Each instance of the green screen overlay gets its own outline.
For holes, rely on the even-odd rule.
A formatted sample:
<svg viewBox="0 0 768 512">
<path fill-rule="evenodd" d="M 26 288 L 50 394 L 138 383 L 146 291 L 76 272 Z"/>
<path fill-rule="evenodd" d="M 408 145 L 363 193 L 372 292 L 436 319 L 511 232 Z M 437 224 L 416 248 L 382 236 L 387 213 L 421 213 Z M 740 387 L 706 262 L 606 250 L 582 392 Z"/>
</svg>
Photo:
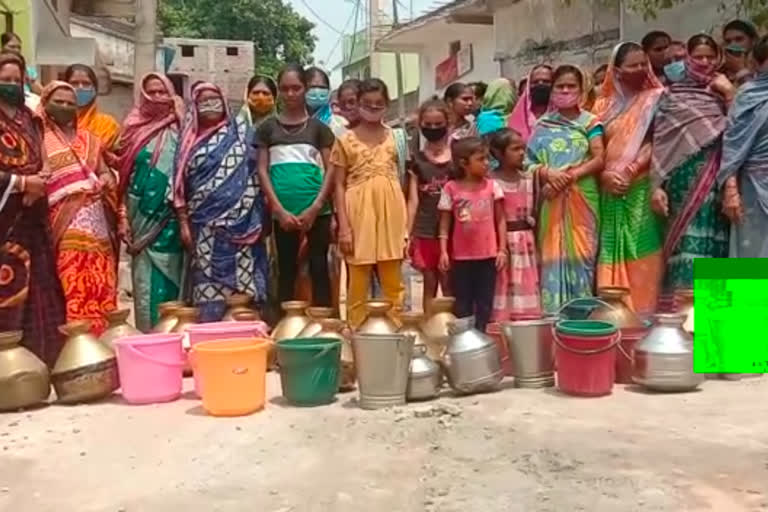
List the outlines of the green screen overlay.
<svg viewBox="0 0 768 512">
<path fill-rule="evenodd" d="M 697 258 L 694 263 L 694 371 L 698 373 L 765 373 L 768 368 L 768 259 L 726 258 L 709 259 Z"/>
</svg>

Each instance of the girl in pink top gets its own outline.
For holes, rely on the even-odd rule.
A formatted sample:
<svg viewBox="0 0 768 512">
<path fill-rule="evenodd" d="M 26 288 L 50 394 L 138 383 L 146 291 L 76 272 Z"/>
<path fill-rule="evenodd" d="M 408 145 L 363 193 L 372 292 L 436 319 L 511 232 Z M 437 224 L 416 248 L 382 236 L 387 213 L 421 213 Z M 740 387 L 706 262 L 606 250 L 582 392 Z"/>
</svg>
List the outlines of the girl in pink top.
<svg viewBox="0 0 768 512">
<path fill-rule="evenodd" d="M 523 163 L 526 146 L 521 137 L 515 130 L 504 129 L 493 133 L 490 140 L 491 152 L 500 164 L 499 168 L 494 174 L 494 178 L 504 192 L 504 204 L 506 227 L 506 244 L 509 255 L 508 265 L 499 274 L 497 278 L 493 317 L 494 321 L 499 322 L 517 318 L 541 315 L 539 280 L 536 252 L 534 206 L 534 190 L 533 177 L 523 173 Z"/>
<path fill-rule="evenodd" d="M 484 332 L 492 314 L 497 271 L 503 269 L 507 262 L 506 229 L 503 205 L 503 192 L 497 182 L 488 178 L 489 160 L 488 149 L 483 140 L 477 137 L 470 137 L 453 142 L 452 155 L 457 177 L 444 186 L 438 205 L 440 216 L 439 234 L 441 255 L 439 265 L 442 272 L 452 269 L 453 287 L 456 300 L 455 313 L 458 317 L 475 316 L 477 329 Z M 449 241 L 453 261 L 449 257 Z"/>
</svg>

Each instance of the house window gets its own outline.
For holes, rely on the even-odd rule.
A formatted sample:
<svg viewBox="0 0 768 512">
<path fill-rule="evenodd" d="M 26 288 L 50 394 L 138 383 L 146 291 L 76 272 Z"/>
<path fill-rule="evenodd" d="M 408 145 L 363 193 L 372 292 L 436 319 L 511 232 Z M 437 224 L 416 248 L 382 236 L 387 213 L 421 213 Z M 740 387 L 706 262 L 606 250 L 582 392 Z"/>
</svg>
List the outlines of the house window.
<svg viewBox="0 0 768 512">
<path fill-rule="evenodd" d="M 237 47 L 226 47 L 226 55 L 229 56 L 238 56 L 239 54 L 239 48 Z"/>
<path fill-rule="evenodd" d="M 450 43 L 449 48 L 450 55 L 454 55 L 458 53 L 461 49 L 461 42 L 459 41 L 454 41 Z"/>
<path fill-rule="evenodd" d="M 191 45 L 181 45 L 180 48 L 182 57 L 194 57 L 195 51 L 195 47 Z"/>
</svg>

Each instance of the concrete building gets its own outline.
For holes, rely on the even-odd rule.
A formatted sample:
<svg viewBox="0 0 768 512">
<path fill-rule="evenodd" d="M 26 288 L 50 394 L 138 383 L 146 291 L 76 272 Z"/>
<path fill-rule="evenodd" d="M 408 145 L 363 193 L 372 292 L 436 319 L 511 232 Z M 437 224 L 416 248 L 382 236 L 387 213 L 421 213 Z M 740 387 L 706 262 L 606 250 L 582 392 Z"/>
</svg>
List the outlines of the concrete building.
<svg viewBox="0 0 768 512">
<path fill-rule="evenodd" d="M 378 41 L 377 48 L 382 51 L 412 52 L 419 54 L 421 81 L 420 99 L 424 100 L 433 94 L 440 93 L 453 81 L 488 81 L 501 76 L 519 80 L 537 63 L 571 63 L 590 70 L 607 61 L 614 46 L 621 40 L 638 40 L 651 29 L 667 30 L 672 36 L 683 40 L 698 32 L 716 32 L 725 21 L 735 16 L 735 5 L 721 10 L 720 3 L 709 0 L 687 0 L 673 8 L 660 11 L 658 19 L 645 20 L 642 15 L 621 8 L 621 0 L 606 4 L 601 0 L 574 0 L 568 7 L 560 0 L 454 0 L 387 34 Z"/>
<path fill-rule="evenodd" d="M 172 57 L 167 68 L 169 74 L 188 77 L 187 83 L 184 87 L 186 91 L 190 85 L 200 80 L 212 82 L 221 87 L 233 110 L 243 105 L 247 83 L 253 74 L 255 69 L 254 46 L 252 41 L 239 41 L 169 38 L 163 38 L 163 45 L 171 50 Z"/>
</svg>

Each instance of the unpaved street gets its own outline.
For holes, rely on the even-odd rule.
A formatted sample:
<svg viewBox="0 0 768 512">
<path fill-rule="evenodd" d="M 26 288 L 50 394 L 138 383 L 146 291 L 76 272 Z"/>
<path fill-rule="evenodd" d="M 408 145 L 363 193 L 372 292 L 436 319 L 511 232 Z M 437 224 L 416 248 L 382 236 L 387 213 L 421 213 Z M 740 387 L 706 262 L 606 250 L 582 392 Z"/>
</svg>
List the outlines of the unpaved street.
<svg viewBox="0 0 768 512">
<path fill-rule="evenodd" d="M 556 392 L 508 389 L 494 394 L 437 401 L 370 413 L 356 408 L 353 394 L 342 395 L 333 406 L 310 409 L 292 408 L 275 396 L 264 411 L 249 417 L 229 419 L 206 417 L 196 400 L 189 397 L 171 404 L 137 407 L 122 404 L 118 396 L 108 403 L 71 407 L 53 406 L 30 412 L 0 415 L 0 511 L 112 512 L 219 511 L 307 512 L 324 511 L 408 512 L 423 511 L 457 512 L 694 511 L 743 512 L 768 510 L 768 378 L 733 382 L 707 381 L 701 392 L 682 395 L 652 395 L 619 386 L 612 397 L 597 399 L 565 398 Z M 279 378 L 270 373 L 269 392 L 279 396 Z"/>
</svg>

